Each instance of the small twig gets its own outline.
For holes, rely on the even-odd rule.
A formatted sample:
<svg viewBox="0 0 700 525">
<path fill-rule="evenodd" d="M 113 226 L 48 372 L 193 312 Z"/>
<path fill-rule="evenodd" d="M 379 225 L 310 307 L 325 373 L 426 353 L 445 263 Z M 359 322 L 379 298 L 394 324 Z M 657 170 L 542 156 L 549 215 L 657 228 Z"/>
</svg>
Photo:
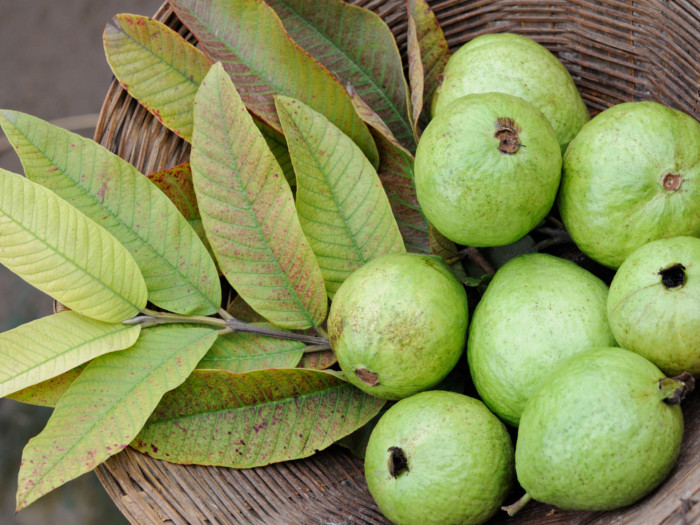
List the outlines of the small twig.
<svg viewBox="0 0 700 525">
<path fill-rule="evenodd" d="M 451 265 L 462 259 L 466 256 L 478 266 L 484 273 L 493 275 L 496 271 L 476 247 L 466 247 L 452 255 L 445 258 L 446 264 Z"/>
<path fill-rule="evenodd" d="M 304 353 L 311 353 L 315 352 L 331 350 L 332 349 L 329 343 L 313 345 L 306 346 L 303 350 Z"/>
<path fill-rule="evenodd" d="M 220 308 L 218 312 L 220 317 L 223 319 L 228 320 L 235 318 L 229 312 L 222 308 Z"/>
<path fill-rule="evenodd" d="M 314 336 L 270 328 L 264 326 L 248 324 L 234 318 L 225 321 L 227 327 L 234 332 L 244 332 L 276 338 L 301 341 L 314 345 L 324 345 L 329 344 L 328 339 L 321 337 Z"/>
<path fill-rule="evenodd" d="M 523 508 L 532 498 L 529 493 L 525 492 L 525 494 L 515 502 L 511 504 L 506 506 L 502 506 L 501 509 L 507 512 L 509 516 L 513 516 Z"/>
</svg>

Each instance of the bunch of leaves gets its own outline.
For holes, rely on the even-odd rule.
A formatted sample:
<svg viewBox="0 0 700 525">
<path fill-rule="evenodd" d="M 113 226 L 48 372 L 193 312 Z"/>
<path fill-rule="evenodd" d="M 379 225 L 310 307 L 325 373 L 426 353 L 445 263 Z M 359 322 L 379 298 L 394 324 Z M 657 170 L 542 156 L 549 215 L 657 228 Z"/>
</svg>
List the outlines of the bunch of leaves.
<svg viewBox="0 0 700 525">
<path fill-rule="evenodd" d="M 62 305 L 61 311 L 0 334 L 0 395 L 55 408 L 46 428 L 25 446 L 19 477 L 17 507 L 21 509 L 54 488 L 90 470 L 128 446 L 169 461 L 248 468 L 307 456 L 361 429 L 378 414 L 385 402 L 350 386 L 333 367 L 334 357 L 323 327 L 333 295 L 349 274 L 378 255 L 407 251 L 452 255 L 457 248 L 430 228 L 418 205 L 413 184 L 413 157 L 428 102 L 449 50 L 436 20 L 424 0 L 408 0 L 408 78 L 391 30 L 374 12 L 334 0 L 168 0 L 175 14 L 199 41 L 196 47 L 160 21 L 123 13 L 108 23 L 103 36 L 107 60 L 120 84 L 165 126 L 192 145 L 189 162 L 147 175 L 96 143 L 18 111 L 0 110 L 0 125 L 21 159 L 25 177 L 0 169 L 0 262 Z M 235 301 L 222 299 L 222 281 L 236 291 Z"/>
</svg>

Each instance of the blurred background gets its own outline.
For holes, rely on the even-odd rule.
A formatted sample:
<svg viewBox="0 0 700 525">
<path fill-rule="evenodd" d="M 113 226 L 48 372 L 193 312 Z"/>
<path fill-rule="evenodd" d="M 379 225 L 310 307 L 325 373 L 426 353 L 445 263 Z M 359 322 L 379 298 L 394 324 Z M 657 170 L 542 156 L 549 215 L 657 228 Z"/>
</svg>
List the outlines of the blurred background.
<svg viewBox="0 0 700 525">
<path fill-rule="evenodd" d="M 31 0 L 24 2 L 13 0 L 0 0 L 0 108 L 22 111 L 91 137 L 103 101 L 112 77 L 104 56 L 102 44 L 102 32 L 107 22 L 117 13 L 155 14 L 163 0 Z M 123 525 L 127 522 L 106 494 L 94 473 L 86 474 L 43 497 L 15 515 L 16 480 L 23 447 L 29 439 L 41 431 L 51 413 L 50 409 L 21 404 L 7 399 L 0 399 L 0 525 L 43 525 L 49 523 L 62 523 L 74 525 Z M 0 331 L 5 331 L 26 322 L 52 313 L 50 300 L 0 265 Z M 22 174 L 21 164 L 0 130 L 0 168 Z"/>
</svg>

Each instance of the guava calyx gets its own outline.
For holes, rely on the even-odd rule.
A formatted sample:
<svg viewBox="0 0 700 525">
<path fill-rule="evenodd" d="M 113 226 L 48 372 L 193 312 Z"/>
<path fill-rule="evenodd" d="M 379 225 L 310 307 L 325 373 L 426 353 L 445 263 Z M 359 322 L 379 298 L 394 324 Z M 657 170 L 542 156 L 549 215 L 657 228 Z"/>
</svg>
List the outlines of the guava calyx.
<svg viewBox="0 0 700 525">
<path fill-rule="evenodd" d="M 680 404 L 687 395 L 689 393 L 693 391 L 695 386 L 695 379 L 689 372 L 684 372 L 677 376 L 669 378 L 663 378 L 659 380 L 658 387 L 661 393 L 663 401 L 670 405 Z"/>
<path fill-rule="evenodd" d="M 371 387 L 380 385 L 378 374 L 369 370 L 365 368 L 355 368 L 354 372 L 357 378 L 364 383 Z"/>
<path fill-rule="evenodd" d="M 682 184 L 683 180 L 680 174 L 669 172 L 663 175 L 662 182 L 664 189 L 668 192 L 673 192 L 679 190 Z"/>
<path fill-rule="evenodd" d="M 390 475 L 394 478 L 396 478 L 403 473 L 409 471 L 408 465 L 408 461 L 403 450 L 400 447 L 392 446 L 387 449 L 390 454 L 388 466 Z"/>
<path fill-rule="evenodd" d="M 683 287 L 686 282 L 686 276 L 685 272 L 686 268 L 682 263 L 674 263 L 660 270 L 657 274 L 661 276 L 661 283 L 667 290 L 671 290 Z"/>
<path fill-rule="evenodd" d="M 521 129 L 512 118 L 497 118 L 496 130 L 493 137 L 499 140 L 499 151 L 504 154 L 512 154 L 516 153 L 521 145 L 522 145 L 519 140 L 519 133 Z"/>
</svg>

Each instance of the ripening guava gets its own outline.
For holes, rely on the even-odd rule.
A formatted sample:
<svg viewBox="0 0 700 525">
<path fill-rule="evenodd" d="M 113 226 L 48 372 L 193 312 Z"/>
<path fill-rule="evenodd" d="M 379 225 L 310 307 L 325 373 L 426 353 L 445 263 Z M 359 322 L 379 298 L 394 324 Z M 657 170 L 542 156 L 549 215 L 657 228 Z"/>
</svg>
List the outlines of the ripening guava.
<svg viewBox="0 0 700 525">
<path fill-rule="evenodd" d="M 543 376 L 560 360 L 593 347 L 616 345 L 608 323 L 606 311 L 608 286 L 593 274 L 570 261 L 547 254 L 527 254 L 512 259 L 498 270 L 474 311 L 470 326 L 467 345 L 467 355 L 471 377 L 481 397 L 490 409 L 505 421 L 514 426 L 518 425 L 523 408 Z"/>
<path fill-rule="evenodd" d="M 562 219 L 573 240 L 586 255 L 608 267 L 618 268 L 629 254 L 637 248 L 653 240 L 677 236 L 700 236 L 700 214 L 697 209 L 700 198 L 700 123 L 685 113 L 650 101 L 617 104 L 603 111 L 586 124 L 570 144 L 564 156 L 561 185 L 558 203 Z"/>
<path fill-rule="evenodd" d="M 455 100 L 429 123 L 420 139 L 416 152 L 414 169 L 417 200 L 430 223 L 447 238 L 459 244 L 473 246 L 496 246 L 509 244 L 523 237 L 543 219 L 553 205 L 561 175 L 561 154 L 553 129 L 542 113 L 522 98 L 502 93 L 471 94 Z"/>
<path fill-rule="evenodd" d="M 377 397 L 388 399 L 399 399 L 437 385 L 454 367 L 463 352 L 468 320 L 467 292 L 440 257 L 410 253 L 384 255 L 370 261 L 351 274 L 338 289 L 331 304 L 328 321 L 328 329 L 331 346 L 347 379 L 359 388 Z"/>
<path fill-rule="evenodd" d="M 533 40 L 513 33 L 481 34 L 458 49 L 449 59 L 443 72 L 444 78 L 435 96 L 431 110 L 434 117 L 441 112 L 455 99 L 471 93 L 502 92 L 521 97 L 541 111 L 551 124 L 559 142 L 562 154 L 571 140 L 589 119 L 589 113 L 569 73 L 559 60 L 547 49 Z"/>
<path fill-rule="evenodd" d="M 618 348 L 600 348 L 581 353 L 562 361 L 544 380 L 525 406 L 518 431 L 515 456 L 517 478 L 521 485 L 533 499 L 568 510 L 609 510 L 632 504 L 646 495 L 666 478 L 679 455 L 683 433 L 683 416 L 678 403 L 687 389 L 693 388 L 681 380 L 668 378 L 652 363 L 636 353 Z"/>
<path fill-rule="evenodd" d="M 385 516 L 397 525 L 477 525 L 485 522 L 499 509 L 514 480 L 512 441 L 503 424 L 479 400 L 454 392 L 434 390 L 416 394 L 393 405 L 380 419 L 370 435 L 365 455 L 365 475 L 370 493 Z"/>
<path fill-rule="evenodd" d="M 700 376 L 700 238 L 683 236 L 653 241 L 637 249 L 625 260 L 616 273 L 612 281 L 608 298 L 608 316 L 613 333 L 620 347 L 637 352 L 653 362 L 667 375 L 677 375 L 685 371 L 695 376 Z"/>
</svg>

